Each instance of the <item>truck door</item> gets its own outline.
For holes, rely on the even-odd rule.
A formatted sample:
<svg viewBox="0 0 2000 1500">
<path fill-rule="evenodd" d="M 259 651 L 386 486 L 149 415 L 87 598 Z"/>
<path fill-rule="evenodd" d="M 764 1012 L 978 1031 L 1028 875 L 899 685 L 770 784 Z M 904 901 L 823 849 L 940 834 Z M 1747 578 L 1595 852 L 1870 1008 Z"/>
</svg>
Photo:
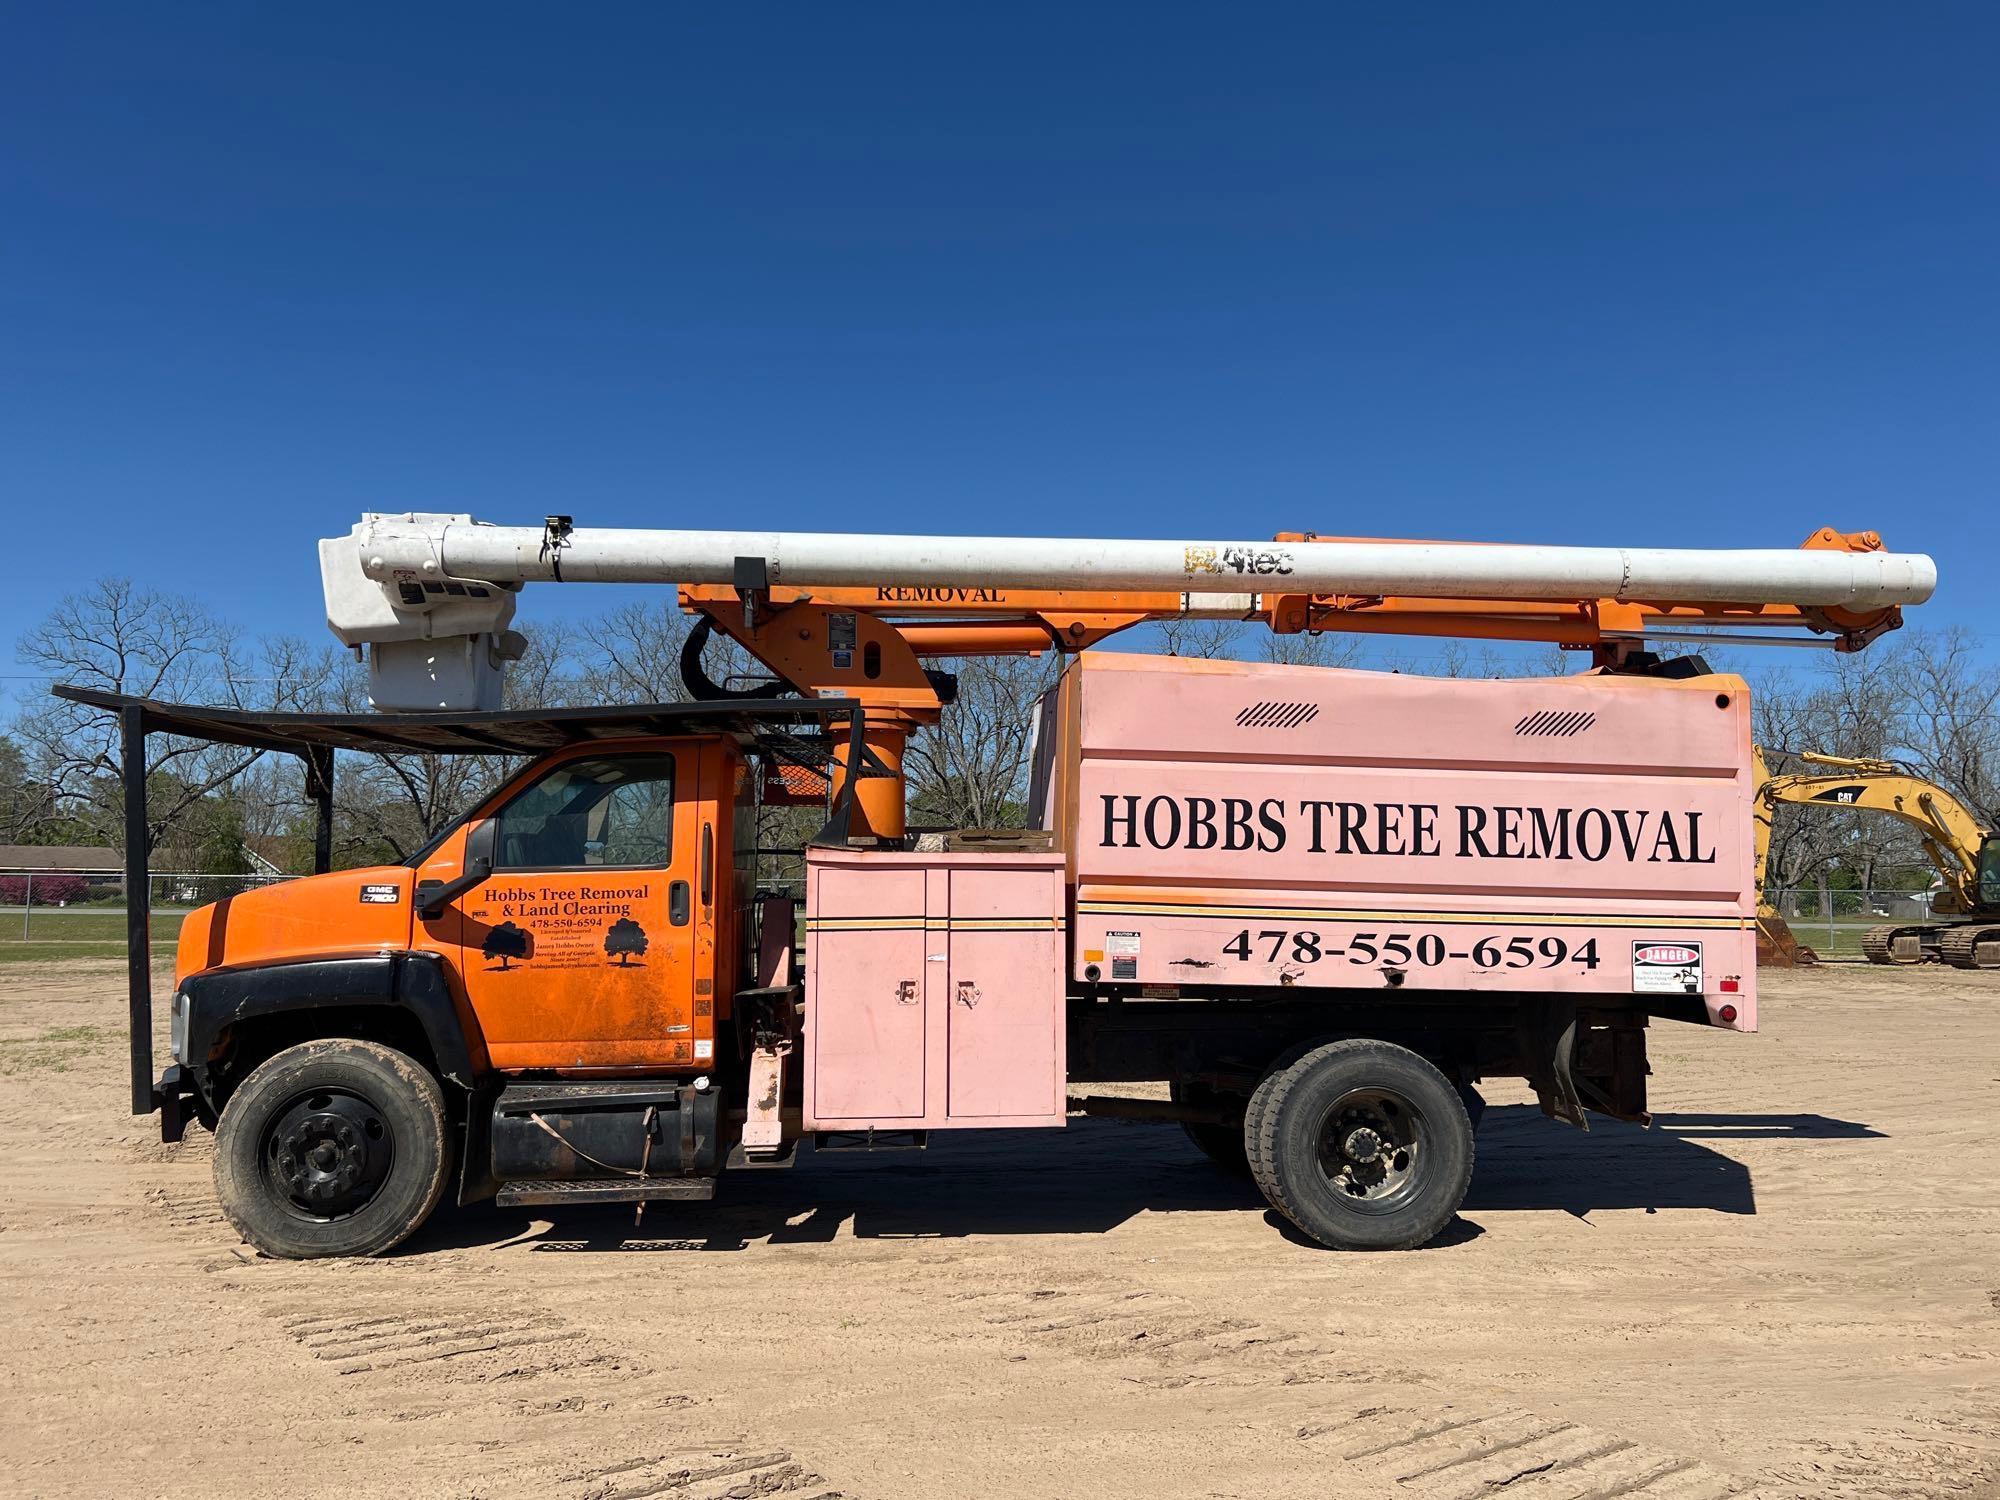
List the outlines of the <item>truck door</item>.
<svg viewBox="0 0 2000 1500">
<path fill-rule="evenodd" d="M 693 746 L 583 756 L 558 762 L 503 803 L 481 836 L 490 849 L 494 873 L 461 900 L 460 972 L 497 1068 L 581 1070 L 706 1064 L 695 1048 L 696 907 L 712 898 L 713 870 L 699 869 L 704 854 L 712 862 L 714 829 L 703 824 L 698 752 Z"/>
</svg>

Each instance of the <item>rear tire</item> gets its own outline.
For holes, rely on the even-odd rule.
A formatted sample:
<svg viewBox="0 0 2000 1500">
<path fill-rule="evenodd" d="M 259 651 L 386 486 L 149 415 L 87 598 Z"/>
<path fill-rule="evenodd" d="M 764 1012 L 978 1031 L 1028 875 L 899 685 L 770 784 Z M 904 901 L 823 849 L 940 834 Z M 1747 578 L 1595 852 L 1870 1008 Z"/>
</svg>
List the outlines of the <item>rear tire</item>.
<svg viewBox="0 0 2000 1500">
<path fill-rule="evenodd" d="M 325 1039 L 289 1048 L 256 1067 L 231 1095 L 218 1123 L 213 1175 L 223 1211 L 244 1239 L 269 1255 L 287 1259 L 376 1255 L 398 1244 L 424 1222 L 443 1194 L 451 1153 L 442 1087 L 431 1073 L 408 1055 L 380 1044 L 350 1039 Z"/>
<path fill-rule="evenodd" d="M 1469 1185 L 1473 1162 L 1473 1132 L 1465 1106 L 1453 1084 L 1428 1061 L 1404 1048 L 1372 1040 L 1347 1040 L 1314 1048 L 1267 1081 L 1261 1105 L 1253 1098 L 1254 1131 L 1245 1132 L 1252 1174 L 1275 1208 L 1311 1239 L 1332 1249 L 1405 1250 L 1425 1244 L 1441 1232 L 1457 1212 Z"/>
</svg>

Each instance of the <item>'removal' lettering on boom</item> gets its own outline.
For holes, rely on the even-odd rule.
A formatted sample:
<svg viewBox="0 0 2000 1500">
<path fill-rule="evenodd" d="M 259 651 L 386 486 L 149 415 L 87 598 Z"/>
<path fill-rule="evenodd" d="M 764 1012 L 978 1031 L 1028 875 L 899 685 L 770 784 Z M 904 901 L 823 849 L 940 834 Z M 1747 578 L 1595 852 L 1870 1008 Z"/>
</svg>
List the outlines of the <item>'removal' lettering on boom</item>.
<svg viewBox="0 0 2000 1500">
<path fill-rule="evenodd" d="M 1615 808 L 1546 808 L 1521 805 L 1442 805 L 1307 799 L 1289 805 L 1283 800 L 1102 794 L 1102 847 L 1278 852 L 1296 835 L 1305 839 L 1309 852 L 1341 855 L 1435 857 L 1448 853 L 1465 858 L 1602 862 L 1613 857 L 1629 863 L 1714 864 L 1716 851 L 1705 839 L 1701 812 Z"/>
<path fill-rule="evenodd" d="M 915 586 L 877 586 L 877 602 L 935 603 L 1001 603 L 999 590 L 985 587 Z"/>
</svg>

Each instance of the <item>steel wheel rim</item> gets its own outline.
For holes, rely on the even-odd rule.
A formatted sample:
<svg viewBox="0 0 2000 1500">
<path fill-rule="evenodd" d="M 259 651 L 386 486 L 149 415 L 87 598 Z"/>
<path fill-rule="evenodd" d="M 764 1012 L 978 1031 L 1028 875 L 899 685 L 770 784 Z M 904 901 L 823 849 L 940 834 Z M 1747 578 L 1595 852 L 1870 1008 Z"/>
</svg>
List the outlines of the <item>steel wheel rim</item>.
<svg viewBox="0 0 2000 1500">
<path fill-rule="evenodd" d="M 1316 1163 L 1331 1193 L 1344 1208 L 1371 1216 L 1397 1212 L 1421 1195 L 1432 1174 L 1434 1133 L 1422 1110 L 1407 1095 L 1390 1088 L 1370 1087 L 1348 1090 L 1331 1103 L 1322 1114 L 1316 1128 Z"/>
<path fill-rule="evenodd" d="M 395 1134 L 381 1108 L 361 1094 L 342 1088 L 320 1088 L 299 1092 L 273 1112 L 260 1140 L 259 1157 L 264 1177 L 275 1198 L 295 1217 L 322 1224 L 352 1217 L 373 1202 L 394 1165 Z"/>
</svg>

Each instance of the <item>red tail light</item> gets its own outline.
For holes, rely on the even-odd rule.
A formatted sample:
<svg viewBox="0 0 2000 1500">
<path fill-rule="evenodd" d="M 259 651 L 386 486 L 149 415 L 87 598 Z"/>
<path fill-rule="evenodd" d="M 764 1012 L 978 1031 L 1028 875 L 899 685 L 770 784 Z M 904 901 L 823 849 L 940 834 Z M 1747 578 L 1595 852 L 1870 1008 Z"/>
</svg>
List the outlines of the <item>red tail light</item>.
<svg viewBox="0 0 2000 1500">
<path fill-rule="evenodd" d="M 1737 1019 L 1738 1013 L 1737 1009 L 1734 1005 L 1724 1004 L 1719 1009 L 1718 1014 L 1721 1021 L 1725 1023 L 1732 1023 Z"/>
</svg>

